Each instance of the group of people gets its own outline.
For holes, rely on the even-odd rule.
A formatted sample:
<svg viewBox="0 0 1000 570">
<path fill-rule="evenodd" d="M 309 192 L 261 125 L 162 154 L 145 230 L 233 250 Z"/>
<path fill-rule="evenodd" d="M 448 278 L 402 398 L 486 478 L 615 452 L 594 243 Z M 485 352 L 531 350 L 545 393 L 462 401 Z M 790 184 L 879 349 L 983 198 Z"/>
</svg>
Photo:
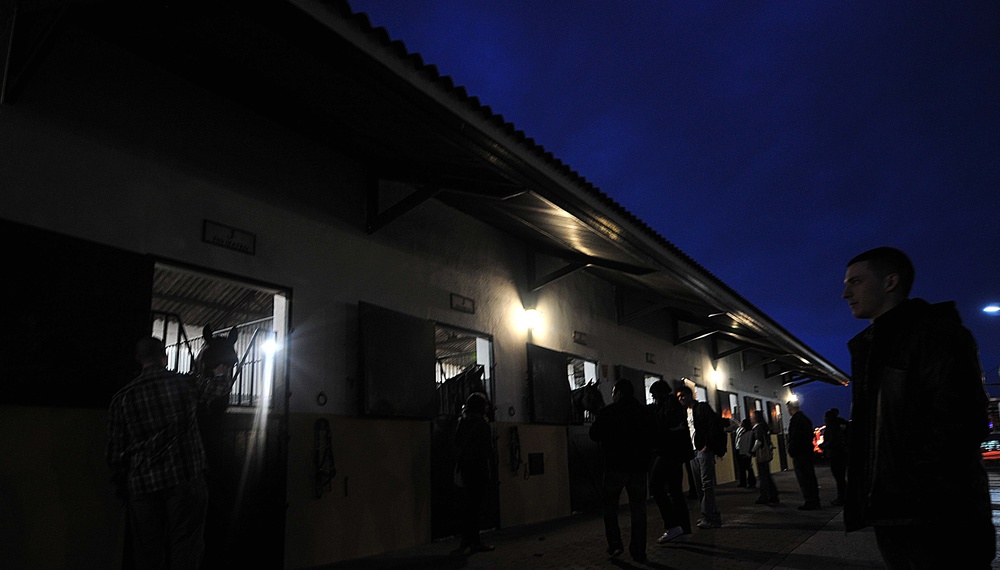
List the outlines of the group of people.
<svg viewBox="0 0 1000 570">
<path fill-rule="evenodd" d="M 980 444 L 988 436 L 987 399 L 975 340 L 962 324 L 953 302 L 934 304 L 909 296 L 915 268 L 903 251 L 881 246 L 848 261 L 842 294 L 853 316 L 871 324 L 850 341 L 852 402 L 849 434 L 836 409 L 826 412 L 826 452 L 838 487 L 834 504 L 843 505 L 846 532 L 873 527 L 879 550 L 888 568 L 944 568 L 961 559 L 965 568 L 989 568 L 997 551 L 988 478 L 982 462 Z M 201 558 L 207 499 L 204 477 L 205 458 L 196 419 L 198 405 L 226 395 L 232 384 L 232 361 L 209 365 L 201 375 L 182 375 L 167 371 L 164 344 L 159 339 L 144 338 L 135 347 L 142 373 L 112 398 L 107 459 L 120 496 L 125 501 L 135 533 L 134 549 L 137 567 L 197 567 Z M 646 497 L 650 489 L 665 524 L 659 545 L 692 531 L 682 480 L 687 465 L 700 498 L 699 529 L 719 528 L 723 521 L 715 500 L 717 450 L 712 449 L 712 409 L 682 384 L 674 390 L 663 380 L 652 385 L 653 405 L 640 404 L 629 381 L 620 379 L 612 390 L 613 403 L 600 412 L 590 428 L 590 437 L 600 443 L 605 457 L 604 518 L 609 556 L 625 552 L 616 514 L 622 490 L 627 491 L 632 523 L 629 550 L 635 562 L 646 561 Z M 456 480 L 467 496 L 461 550 L 468 553 L 493 549 L 480 541 L 477 514 L 488 483 L 490 437 L 486 396 L 476 393 L 468 400 L 455 437 L 459 453 Z M 760 486 L 759 504 L 779 501 L 769 468 L 773 451 L 763 413 L 755 411 L 736 431 L 740 486 Z M 791 402 L 787 446 L 808 511 L 820 507 L 813 461 L 812 422 Z M 913 430 L 913 411 L 925 411 L 923 426 Z"/>
<path fill-rule="evenodd" d="M 980 444 L 988 435 L 987 398 L 976 344 L 951 302 L 933 304 L 909 297 L 915 274 L 911 260 L 901 250 L 881 246 L 854 257 L 847 263 L 843 295 L 853 316 L 871 324 L 848 342 L 851 359 L 852 412 L 849 424 L 834 407 L 826 412 L 824 451 L 836 482 L 835 506 L 843 505 L 846 532 L 872 527 L 882 559 L 890 569 L 951 567 L 958 556 L 968 568 L 990 568 L 997 551 L 988 478 L 982 462 Z M 654 402 L 645 415 L 628 380 L 619 380 L 613 391 L 613 403 L 599 414 L 590 430 L 591 438 L 601 443 L 606 458 L 604 517 L 609 556 L 618 556 L 624 549 L 616 515 L 622 489 L 627 491 L 632 523 L 629 550 L 635 562 L 645 561 L 646 532 L 645 507 L 647 477 L 666 530 L 657 541 L 660 545 L 692 531 L 681 483 L 686 463 L 701 501 L 700 529 L 718 528 L 723 523 L 715 501 L 715 458 L 706 429 L 707 405 L 696 401 L 685 384 L 673 394 L 662 380 L 650 387 Z M 740 486 L 760 486 L 759 504 L 780 501 L 769 468 L 773 453 L 768 428 L 761 411 L 755 410 L 737 429 Z M 812 422 L 792 400 L 786 445 L 804 501 L 801 511 L 821 508 L 815 471 Z M 912 412 L 919 409 L 932 411 L 920 432 L 912 430 Z"/>
</svg>

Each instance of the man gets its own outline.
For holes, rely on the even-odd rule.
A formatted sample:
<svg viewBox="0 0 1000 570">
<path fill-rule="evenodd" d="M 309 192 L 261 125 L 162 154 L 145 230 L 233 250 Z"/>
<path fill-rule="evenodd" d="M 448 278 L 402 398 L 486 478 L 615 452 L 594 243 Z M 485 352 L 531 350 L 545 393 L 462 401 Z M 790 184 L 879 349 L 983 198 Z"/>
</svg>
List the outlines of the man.
<svg viewBox="0 0 1000 570">
<path fill-rule="evenodd" d="M 819 490 L 814 463 L 813 437 L 814 437 L 813 423 L 801 409 L 797 401 L 787 401 L 786 407 L 791 416 L 789 422 L 787 437 L 787 450 L 793 461 L 795 475 L 805 502 L 797 508 L 800 510 L 816 510 L 820 508 Z"/>
<path fill-rule="evenodd" d="M 492 431 L 489 426 L 490 404 L 485 393 L 476 392 L 468 396 L 459 420 L 454 439 L 456 451 L 455 483 L 462 491 L 464 501 L 461 510 L 462 538 L 459 547 L 452 551 L 452 555 L 463 555 L 467 553 L 492 552 L 496 547 L 482 543 L 480 535 L 480 513 L 488 492 L 492 473 L 492 460 L 494 456 Z"/>
<path fill-rule="evenodd" d="M 650 462 L 650 442 L 653 426 L 646 408 L 635 399 L 633 386 L 628 380 L 620 379 L 614 386 L 612 392 L 612 403 L 600 411 L 589 431 L 590 438 L 599 443 L 605 458 L 605 470 L 603 488 L 603 506 L 605 530 L 608 544 L 607 553 L 613 557 L 620 555 L 624 549 L 618 521 L 618 511 L 622 488 L 626 491 L 630 508 L 631 528 L 629 550 L 633 561 L 642 563 L 646 561 L 646 529 L 647 469 Z"/>
<path fill-rule="evenodd" d="M 821 446 L 825 457 L 829 464 L 831 472 L 836 482 L 837 496 L 830 504 L 834 506 L 844 506 L 846 496 L 846 474 L 848 458 L 847 443 L 848 423 L 840 417 L 838 408 L 831 408 L 825 412 L 824 419 L 825 429 Z"/>
<path fill-rule="evenodd" d="M 722 527 L 722 518 L 717 506 L 715 497 L 716 477 L 715 467 L 716 455 L 709 445 L 711 432 L 715 419 L 715 412 L 707 403 L 698 401 L 694 398 L 692 390 L 685 383 L 677 388 L 676 394 L 681 405 L 687 408 L 689 430 L 696 453 L 690 463 L 695 481 L 701 484 L 698 488 L 701 501 L 701 517 L 695 525 L 702 529 L 713 529 Z"/>
<path fill-rule="evenodd" d="M 854 317 L 868 320 L 872 324 L 848 342 L 852 360 L 852 405 L 846 502 L 844 515 L 847 532 L 873 525 L 881 555 L 889 568 L 951 568 L 961 559 L 963 568 L 989 568 L 995 555 L 995 530 L 991 520 L 991 505 L 987 475 L 981 461 L 980 443 L 988 435 L 987 400 L 975 340 L 962 325 L 953 302 L 930 304 L 924 300 L 908 298 L 915 274 L 911 261 L 902 251 L 882 246 L 856 256 L 847 265 L 843 295 Z"/>
<path fill-rule="evenodd" d="M 757 485 L 756 477 L 753 466 L 753 459 L 751 452 L 753 442 L 752 427 L 752 423 L 749 417 L 743 419 L 736 431 L 735 450 L 737 454 L 738 480 L 739 482 L 737 486 L 743 488 L 755 488 Z"/>
<path fill-rule="evenodd" d="M 140 375 L 118 392 L 111 401 L 107 458 L 119 496 L 125 500 L 134 540 L 133 548 L 137 568 L 199 568 L 204 548 L 204 530 L 208 504 L 208 495 L 204 473 L 206 461 L 196 415 L 198 404 L 227 394 L 231 387 L 231 368 L 221 364 L 213 370 L 215 377 L 196 377 L 165 370 L 167 359 L 163 341 L 153 337 L 145 337 L 136 344 L 136 359 L 143 366 Z"/>
<path fill-rule="evenodd" d="M 654 429 L 652 460 L 649 470 L 649 486 L 664 524 L 664 532 L 656 541 L 658 545 L 663 546 L 682 535 L 691 535 L 691 523 L 683 487 L 683 467 L 695 456 L 686 421 L 686 410 L 681 406 L 668 382 L 661 379 L 653 383 L 649 389 L 655 402 L 647 406 L 652 418 Z"/>
</svg>

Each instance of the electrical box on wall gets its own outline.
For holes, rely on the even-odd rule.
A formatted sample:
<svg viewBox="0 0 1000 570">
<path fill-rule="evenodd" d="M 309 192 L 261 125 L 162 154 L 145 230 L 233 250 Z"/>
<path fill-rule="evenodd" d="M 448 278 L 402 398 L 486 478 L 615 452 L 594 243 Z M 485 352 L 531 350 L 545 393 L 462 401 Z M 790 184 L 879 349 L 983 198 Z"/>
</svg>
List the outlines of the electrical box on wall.
<svg viewBox="0 0 1000 570">
<path fill-rule="evenodd" d="M 528 453 L 528 471 L 529 475 L 539 475 L 544 473 L 544 453 Z"/>
</svg>

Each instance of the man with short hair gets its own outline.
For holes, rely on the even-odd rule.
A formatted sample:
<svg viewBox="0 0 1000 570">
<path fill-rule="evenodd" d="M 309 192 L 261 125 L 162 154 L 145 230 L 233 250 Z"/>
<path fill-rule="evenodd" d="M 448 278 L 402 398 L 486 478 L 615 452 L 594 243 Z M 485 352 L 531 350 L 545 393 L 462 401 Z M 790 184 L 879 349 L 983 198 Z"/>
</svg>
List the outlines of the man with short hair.
<svg viewBox="0 0 1000 570">
<path fill-rule="evenodd" d="M 787 435 L 787 450 L 793 461 L 794 472 L 805 502 L 797 508 L 800 510 L 816 510 L 821 508 L 818 483 L 815 471 L 813 442 L 814 434 L 813 423 L 801 409 L 797 401 L 791 400 L 786 403 L 786 408 L 791 415 Z"/>
<path fill-rule="evenodd" d="M 953 302 L 934 304 L 909 297 L 915 269 L 906 254 L 896 248 L 882 247 L 864 252 L 847 262 L 843 294 L 854 317 L 868 320 L 872 324 L 848 342 L 851 355 L 852 403 L 845 523 L 848 532 L 872 526 L 881 555 L 889 568 L 946 568 L 961 560 L 963 568 L 990 568 L 996 549 L 988 478 L 982 463 L 980 445 L 988 434 L 987 397 L 975 340 L 962 323 Z"/>
<path fill-rule="evenodd" d="M 695 457 L 690 462 L 698 488 L 701 501 L 701 516 L 695 525 L 702 529 L 713 529 L 722 527 L 722 518 L 717 506 L 715 495 L 716 481 L 716 454 L 710 447 L 711 430 L 714 424 L 716 412 L 705 402 L 700 402 L 696 400 L 690 387 L 682 383 L 677 389 L 676 394 L 681 405 L 687 408 L 689 429 L 695 450 Z"/>
<path fill-rule="evenodd" d="M 618 519 L 619 500 L 623 489 L 627 492 L 631 522 L 629 550 L 633 560 L 639 563 L 646 562 L 646 530 L 647 470 L 649 465 L 653 425 L 651 418 L 645 407 L 635 398 L 633 385 L 627 379 L 619 379 L 612 389 L 612 403 L 599 412 L 589 431 L 590 438 L 599 443 L 605 459 L 605 470 L 603 486 L 603 510 L 608 554 L 614 558 L 624 551 Z"/>
<path fill-rule="evenodd" d="M 199 569 L 204 548 L 204 533 L 208 504 L 208 492 L 204 475 L 206 459 L 196 416 L 198 403 L 211 401 L 228 393 L 232 384 L 232 370 L 221 364 L 214 369 L 212 378 L 181 374 L 166 369 L 167 358 L 163 341 L 152 336 L 137 341 L 136 360 L 143 366 L 140 375 L 114 395 L 110 406 L 109 433 L 106 459 L 111 469 L 117 493 L 125 502 L 134 539 L 133 546 L 136 568 L 162 568 Z"/>
</svg>

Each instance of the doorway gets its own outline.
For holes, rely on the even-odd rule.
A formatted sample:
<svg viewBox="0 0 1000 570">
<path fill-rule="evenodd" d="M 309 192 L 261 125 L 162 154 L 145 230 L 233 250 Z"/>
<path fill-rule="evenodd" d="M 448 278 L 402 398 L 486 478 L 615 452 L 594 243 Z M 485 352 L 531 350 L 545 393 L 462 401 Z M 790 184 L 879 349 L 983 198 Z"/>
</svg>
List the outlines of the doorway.
<svg viewBox="0 0 1000 570">
<path fill-rule="evenodd" d="M 206 545 L 204 561 L 205 567 L 254 566 L 279 567 L 283 564 L 287 446 L 287 338 L 289 323 L 290 290 L 167 262 L 154 263 L 149 325 L 149 333 L 163 339 L 168 351 L 168 368 L 187 373 L 203 344 L 206 329 L 219 336 L 236 329 L 238 362 L 234 371 L 234 384 L 229 396 L 200 410 L 198 419 L 209 468 L 207 474 L 210 501 L 205 533 Z"/>
</svg>

